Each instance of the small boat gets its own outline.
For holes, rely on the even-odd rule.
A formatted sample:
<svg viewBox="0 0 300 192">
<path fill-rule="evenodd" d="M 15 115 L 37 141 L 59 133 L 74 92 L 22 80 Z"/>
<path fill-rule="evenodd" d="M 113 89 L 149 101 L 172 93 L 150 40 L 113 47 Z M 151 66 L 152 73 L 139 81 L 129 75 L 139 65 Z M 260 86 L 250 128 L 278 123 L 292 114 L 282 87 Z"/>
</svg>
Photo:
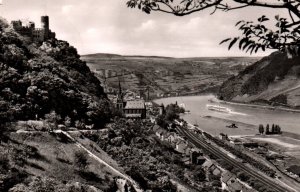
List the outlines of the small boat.
<svg viewBox="0 0 300 192">
<path fill-rule="evenodd" d="M 228 125 L 225 127 L 230 128 L 238 128 L 238 126 L 234 123 L 230 124 L 232 125 Z"/>
<path fill-rule="evenodd" d="M 185 110 L 185 114 L 190 114 L 191 113 L 190 110 Z"/>
<path fill-rule="evenodd" d="M 219 112 L 228 113 L 232 112 L 232 110 L 226 107 L 223 107 L 219 105 L 207 105 L 207 108 L 210 110 Z"/>
</svg>

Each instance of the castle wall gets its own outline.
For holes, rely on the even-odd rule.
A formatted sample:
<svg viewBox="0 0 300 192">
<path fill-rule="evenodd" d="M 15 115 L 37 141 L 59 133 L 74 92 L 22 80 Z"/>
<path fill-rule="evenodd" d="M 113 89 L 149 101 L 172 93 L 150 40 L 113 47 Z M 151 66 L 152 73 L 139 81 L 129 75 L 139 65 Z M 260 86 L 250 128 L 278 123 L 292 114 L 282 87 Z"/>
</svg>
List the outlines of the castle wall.
<svg viewBox="0 0 300 192">
<path fill-rule="evenodd" d="M 51 38 L 55 38 L 56 34 L 49 29 L 49 17 L 47 16 L 42 16 L 41 18 L 41 22 L 42 28 L 35 28 L 35 24 L 32 22 L 28 22 L 30 23 L 26 26 L 23 26 L 21 21 L 20 20 L 16 21 L 12 21 L 11 23 L 14 29 L 19 33 L 30 38 L 34 41 L 42 42 L 46 40 Z"/>
<path fill-rule="evenodd" d="M 32 34 L 32 37 L 34 41 L 36 41 L 43 42 L 45 39 L 45 30 L 43 29 L 35 29 Z"/>
</svg>

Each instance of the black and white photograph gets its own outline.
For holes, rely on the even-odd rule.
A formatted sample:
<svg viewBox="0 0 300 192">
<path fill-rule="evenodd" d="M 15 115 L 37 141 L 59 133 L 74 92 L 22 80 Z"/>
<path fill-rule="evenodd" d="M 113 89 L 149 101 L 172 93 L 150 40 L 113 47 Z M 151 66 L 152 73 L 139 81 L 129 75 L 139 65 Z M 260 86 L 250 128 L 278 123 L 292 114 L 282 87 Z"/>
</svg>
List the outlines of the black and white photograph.
<svg viewBox="0 0 300 192">
<path fill-rule="evenodd" d="M 0 0 L 0 192 L 300 192 L 300 0 Z"/>
</svg>

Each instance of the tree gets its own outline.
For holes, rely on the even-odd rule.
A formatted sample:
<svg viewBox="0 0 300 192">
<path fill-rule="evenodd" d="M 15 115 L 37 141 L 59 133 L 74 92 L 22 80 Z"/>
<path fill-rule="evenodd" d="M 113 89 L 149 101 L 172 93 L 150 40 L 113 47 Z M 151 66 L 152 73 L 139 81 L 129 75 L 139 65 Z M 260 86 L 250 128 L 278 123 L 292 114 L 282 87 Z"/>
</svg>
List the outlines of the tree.
<svg viewBox="0 0 300 192">
<path fill-rule="evenodd" d="M 259 133 L 262 134 L 264 133 L 264 127 L 261 123 L 259 126 Z"/>
<path fill-rule="evenodd" d="M 269 134 L 270 132 L 269 124 L 267 124 L 266 127 L 266 134 Z"/>
<path fill-rule="evenodd" d="M 279 134 L 283 133 L 281 132 L 281 128 L 278 124 L 278 134 Z"/>
<path fill-rule="evenodd" d="M 75 165 L 76 166 L 80 169 L 78 170 L 83 170 L 89 165 L 88 158 L 87 154 L 85 152 L 81 151 L 76 151 L 74 157 L 75 155 L 74 159 Z"/>
<path fill-rule="evenodd" d="M 45 115 L 45 119 L 49 126 L 51 132 L 52 131 L 57 128 L 58 123 L 61 119 L 60 115 L 58 115 L 55 111 L 51 111 L 50 113 Z"/>
<path fill-rule="evenodd" d="M 72 122 L 72 119 L 68 116 L 66 116 L 64 120 L 64 123 L 66 127 L 70 127 Z"/>
<path fill-rule="evenodd" d="M 230 11 L 238 9 L 244 9 L 250 7 L 261 7 L 273 9 L 285 9 L 289 16 L 287 17 L 281 17 L 277 14 L 274 19 L 270 20 L 267 16 L 263 15 L 258 18 L 256 22 L 242 20 L 237 22 L 236 25 L 242 33 L 242 37 L 227 38 L 220 43 L 230 42 L 228 48 L 230 49 L 235 43 L 239 42 L 239 49 L 252 53 L 260 50 L 264 51 L 267 49 L 274 49 L 283 51 L 287 53 L 291 56 L 298 55 L 300 43 L 300 2 L 293 0 L 180 0 L 127 0 L 127 6 L 131 8 L 136 8 L 140 9 L 144 12 L 149 14 L 153 11 L 157 11 L 178 16 L 183 16 L 208 9 L 212 9 L 212 14 L 218 11 Z M 272 27 L 269 27 L 272 20 Z"/>
</svg>

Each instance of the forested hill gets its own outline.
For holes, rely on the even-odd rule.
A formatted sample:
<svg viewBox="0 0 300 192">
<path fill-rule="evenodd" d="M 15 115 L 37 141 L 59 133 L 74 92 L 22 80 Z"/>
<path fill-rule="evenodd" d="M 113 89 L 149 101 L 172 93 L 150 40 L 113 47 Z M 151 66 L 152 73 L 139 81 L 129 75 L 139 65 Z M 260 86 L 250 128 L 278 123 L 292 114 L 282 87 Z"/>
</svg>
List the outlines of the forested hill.
<svg viewBox="0 0 300 192">
<path fill-rule="evenodd" d="M 248 67 L 237 75 L 232 77 L 223 83 L 220 89 L 219 96 L 225 100 L 243 102 L 253 102 L 266 103 L 274 105 L 287 105 L 291 107 L 300 107 L 300 58 L 299 56 L 289 59 L 285 53 L 275 52 L 252 65 Z"/>
<path fill-rule="evenodd" d="M 31 42 L 24 37 L 15 32 L 5 21 L 1 20 L 0 45 L 0 66 L 1 70 L 0 75 L 0 118 L 1 122 L 44 118 L 45 114 L 55 111 L 61 118 L 70 117 L 72 125 L 76 121 L 81 121 L 86 124 L 94 124 L 100 126 L 109 120 L 110 116 L 110 104 L 101 86 L 99 81 L 93 74 L 84 62 L 80 60 L 75 48 L 71 46 L 67 42 L 55 39 L 49 40 L 43 43 L 35 43 Z"/>
</svg>

